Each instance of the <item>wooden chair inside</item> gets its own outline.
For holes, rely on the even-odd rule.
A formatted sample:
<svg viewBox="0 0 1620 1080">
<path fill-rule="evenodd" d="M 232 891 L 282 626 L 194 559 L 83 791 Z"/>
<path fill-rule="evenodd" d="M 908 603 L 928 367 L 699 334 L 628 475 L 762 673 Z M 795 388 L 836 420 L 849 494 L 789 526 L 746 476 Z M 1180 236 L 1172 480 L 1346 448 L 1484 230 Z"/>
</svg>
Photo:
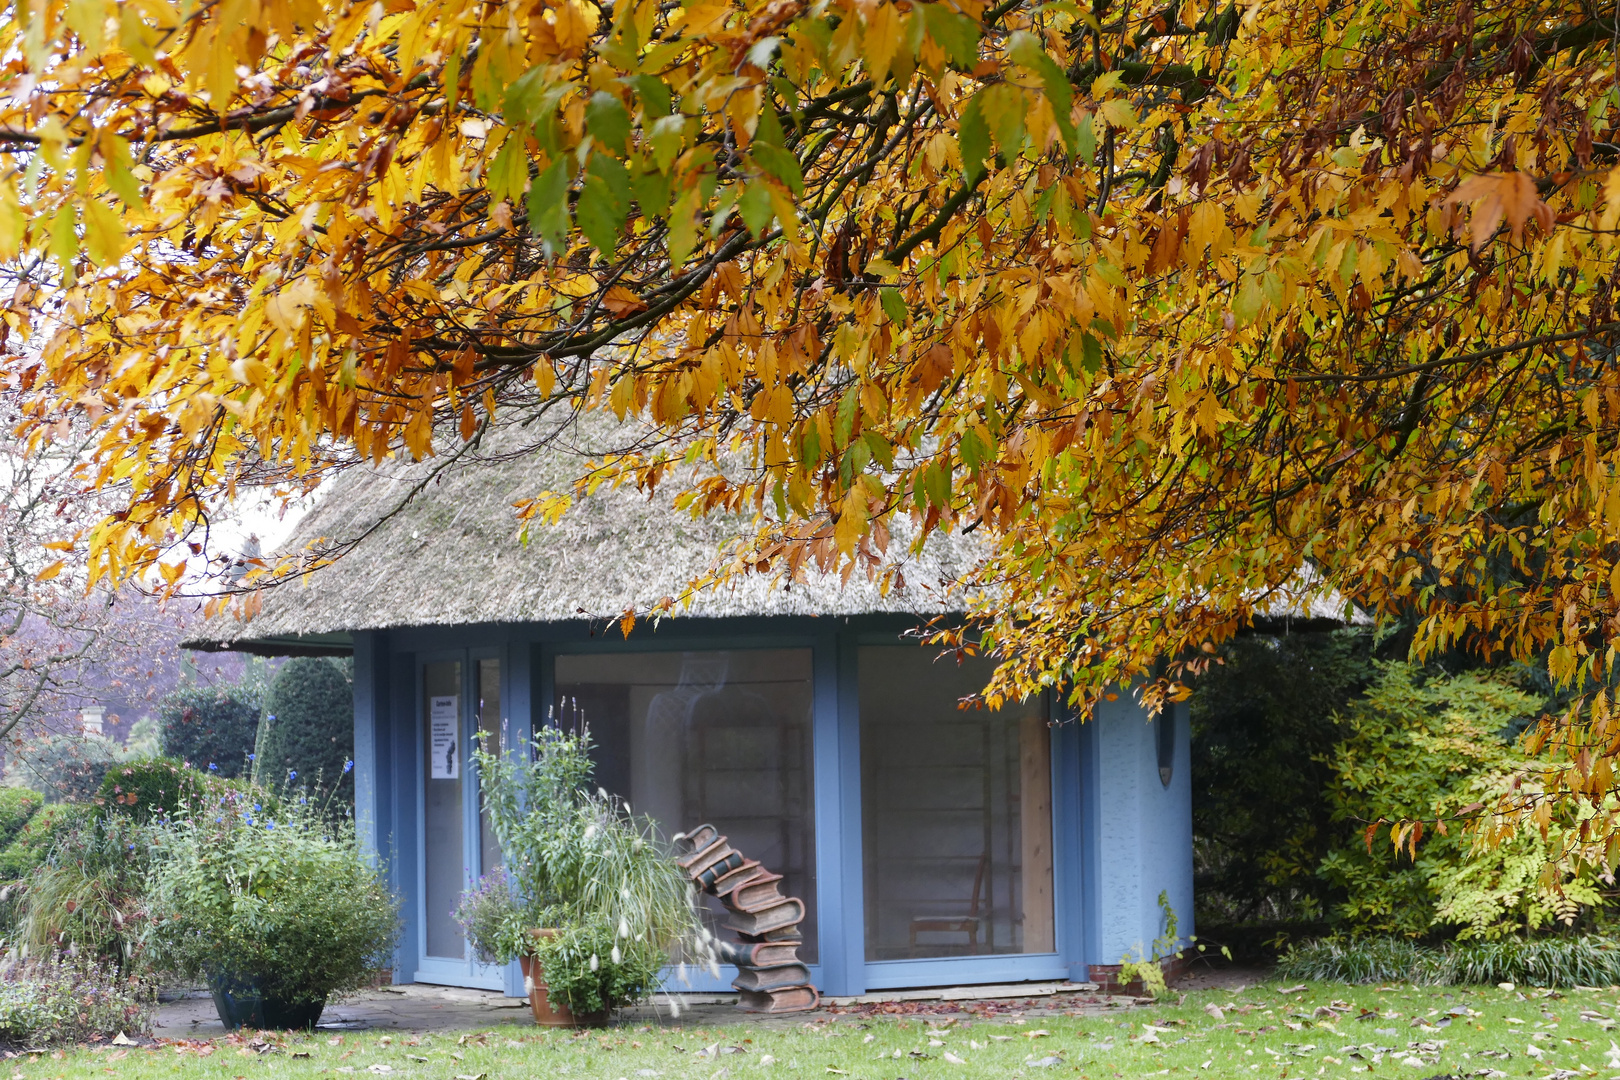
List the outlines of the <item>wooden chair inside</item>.
<svg viewBox="0 0 1620 1080">
<path fill-rule="evenodd" d="M 979 950 L 979 932 L 983 919 L 982 914 L 984 885 L 989 863 L 988 852 L 978 858 L 971 896 L 966 905 L 965 913 L 955 914 L 949 913 L 914 916 L 910 924 L 909 946 L 911 956 L 917 957 L 919 948 L 918 937 L 919 933 L 949 933 L 966 935 L 966 955 L 976 955 Z"/>
</svg>

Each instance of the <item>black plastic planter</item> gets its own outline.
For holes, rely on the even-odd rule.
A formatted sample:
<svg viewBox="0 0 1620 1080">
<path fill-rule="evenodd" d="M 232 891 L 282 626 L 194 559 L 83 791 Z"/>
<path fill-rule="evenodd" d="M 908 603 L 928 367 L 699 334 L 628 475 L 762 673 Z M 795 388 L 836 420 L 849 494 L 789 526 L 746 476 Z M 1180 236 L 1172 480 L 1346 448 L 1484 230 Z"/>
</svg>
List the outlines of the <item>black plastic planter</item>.
<svg viewBox="0 0 1620 1080">
<path fill-rule="evenodd" d="M 209 986 L 219 1017 L 227 1030 L 246 1028 L 267 1030 L 311 1029 L 318 1022 L 326 1003 L 326 997 L 288 1001 L 276 996 L 262 994 L 253 980 L 216 976 L 209 979 Z"/>
</svg>

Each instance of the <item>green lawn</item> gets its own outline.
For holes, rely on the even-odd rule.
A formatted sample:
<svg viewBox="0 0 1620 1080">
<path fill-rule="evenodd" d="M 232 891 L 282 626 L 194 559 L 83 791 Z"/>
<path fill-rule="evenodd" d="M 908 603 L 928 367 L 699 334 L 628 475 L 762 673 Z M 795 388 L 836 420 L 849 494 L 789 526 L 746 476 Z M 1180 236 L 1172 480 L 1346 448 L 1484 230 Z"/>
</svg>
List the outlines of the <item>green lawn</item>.
<svg viewBox="0 0 1620 1080">
<path fill-rule="evenodd" d="M 143 1048 L 111 1047 L 12 1057 L 10 1080 L 119 1076 L 134 1080 L 175 1076 L 245 1080 L 347 1075 L 413 1080 L 480 1080 L 540 1076 L 587 1080 L 828 1080 L 946 1080 L 1025 1075 L 1037 1080 L 1077 1075 L 1085 1080 L 1164 1075 L 1223 1077 L 1347 1077 L 1359 1073 L 1424 1080 L 1437 1075 L 1522 1078 L 1620 1077 L 1620 1052 L 1610 1035 L 1620 1011 L 1620 990 L 1537 991 L 1476 988 L 1351 987 L 1320 983 L 1291 994 L 1274 982 L 1239 992 L 1203 991 L 1150 1008 L 1107 1010 L 1105 1015 L 988 1019 L 809 1015 L 802 1022 L 570 1032 L 521 1027 L 495 1031 L 386 1036 L 370 1033 L 240 1036 Z"/>
</svg>

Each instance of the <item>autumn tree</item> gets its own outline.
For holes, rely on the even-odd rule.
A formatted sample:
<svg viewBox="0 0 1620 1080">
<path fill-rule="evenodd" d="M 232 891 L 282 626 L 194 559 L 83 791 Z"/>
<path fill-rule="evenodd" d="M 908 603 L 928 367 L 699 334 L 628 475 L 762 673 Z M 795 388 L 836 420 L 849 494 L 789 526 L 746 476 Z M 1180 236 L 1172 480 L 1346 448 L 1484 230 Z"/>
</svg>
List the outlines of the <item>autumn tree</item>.
<svg viewBox="0 0 1620 1080">
<path fill-rule="evenodd" d="M 1608 692 L 1620 619 L 1620 387 L 1613 302 L 1620 189 L 1615 11 L 1574 0 L 1238 0 L 1211 2 L 972 0 L 343 0 L 31 0 L 4 20 L 0 107 L 0 253 L 12 266 L 8 365 L 31 395 L 31 438 L 42 445 L 70 412 L 98 426 L 91 482 L 128 485 L 128 504 L 87 542 L 95 574 L 116 576 L 153 562 L 222 495 L 251 482 L 297 487 L 357 461 L 449 451 L 493 419 L 606 408 L 680 437 L 627 445 L 592 478 L 673 485 L 692 511 L 752 509 L 755 523 L 716 571 L 799 575 L 811 567 L 878 572 L 898 521 L 918 544 L 934 529 L 978 529 L 989 554 L 965 590 L 1002 665 L 990 696 L 1064 683 L 1080 702 L 1135 679 L 1155 705 L 1260 608 L 1327 600 L 1413 621 L 1415 655 L 1456 648 L 1535 661 L 1588 694 L 1563 726 L 1560 786 L 1600 799 L 1611 790 L 1620 729 Z M 537 493 L 519 511 L 538 523 L 565 511 L 570 493 Z M 173 559 L 160 572 L 177 589 L 188 573 Z M 675 472 L 724 457 L 744 467 Z"/>
</svg>

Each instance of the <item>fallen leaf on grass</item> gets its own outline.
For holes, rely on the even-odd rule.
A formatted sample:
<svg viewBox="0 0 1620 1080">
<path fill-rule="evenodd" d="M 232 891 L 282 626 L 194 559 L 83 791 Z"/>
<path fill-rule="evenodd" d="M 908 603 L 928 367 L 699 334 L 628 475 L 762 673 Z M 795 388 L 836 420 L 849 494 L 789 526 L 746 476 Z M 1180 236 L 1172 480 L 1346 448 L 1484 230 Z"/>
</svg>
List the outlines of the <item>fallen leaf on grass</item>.
<svg viewBox="0 0 1620 1080">
<path fill-rule="evenodd" d="M 1293 987 L 1281 988 L 1276 992 L 1282 994 L 1290 994 L 1302 992 L 1307 989 L 1307 984 L 1299 984 Z"/>
<path fill-rule="evenodd" d="M 838 1075 L 848 1075 L 847 1071 L 831 1066 L 827 1066 L 825 1070 L 826 1073 Z"/>
<path fill-rule="evenodd" d="M 965 1065 L 966 1061 L 947 1050 L 943 1055 L 944 1060 L 949 1064 L 958 1065 Z"/>
<path fill-rule="evenodd" d="M 137 1044 L 134 1041 L 128 1038 L 124 1032 L 120 1031 L 111 1041 L 111 1045 L 116 1046 L 133 1046 Z"/>
<path fill-rule="evenodd" d="M 1204 1011 L 1211 1016 L 1218 1022 L 1224 1022 L 1224 1012 L 1220 1006 L 1214 1003 L 1209 1003 L 1204 1006 Z"/>
<path fill-rule="evenodd" d="M 392 1066 L 387 1064 L 377 1063 L 368 1067 L 368 1071 L 372 1073 L 381 1075 L 390 1073 L 394 1071 Z"/>
<path fill-rule="evenodd" d="M 1049 1036 L 1049 1031 L 1042 1029 L 1019 1033 L 1025 1038 L 1032 1039 Z"/>
<path fill-rule="evenodd" d="M 481 1072 L 474 1074 L 457 1074 L 454 1080 L 486 1080 L 488 1074 Z"/>
<path fill-rule="evenodd" d="M 1025 1065 L 1032 1068 L 1050 1068 L 1063 1064 L 1064 1060 L 1061 1056 L 1055 1055 L 1050 1055 L 1037 1060 L 1026 1060 Z"/>
</svg>

